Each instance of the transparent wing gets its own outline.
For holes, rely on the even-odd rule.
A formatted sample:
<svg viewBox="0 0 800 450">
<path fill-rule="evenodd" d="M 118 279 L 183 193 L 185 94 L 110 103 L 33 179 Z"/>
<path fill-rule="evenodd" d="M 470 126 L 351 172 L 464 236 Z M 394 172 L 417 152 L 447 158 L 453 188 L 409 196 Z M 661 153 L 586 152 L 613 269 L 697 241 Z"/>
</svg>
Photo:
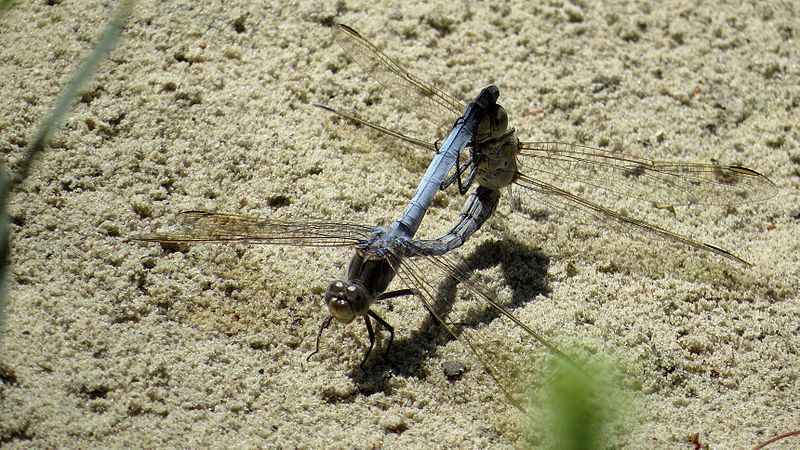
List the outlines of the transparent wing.
<svg viewBox="0 0 800 450">
<path fill-rule="evenodd" d="M 692 239 L 657 226 L 610 209 L 565 190 L 535 179 L 520 173 L 515 181 L 517 185 L 527 188 L 531 191 L 517 197 L 524 202 L 533 200 L 571 216 L 581 215 L 601 221 L 604 225 L 621 230 L 623 232 L 632 231 L 634 236 L 639 235 L 649 236 L 676 243 L 682 244 L 700 250 L 710 252 L 747 266 L 751 264 L 724 249 Z"/>
<path fill-rule="evenodd" d="M 417 292 L 417 296 L 448 332 L 468 349 L 497 384 L 512 404 L 524 412 L 526 408 L 526 384 L 535 373 L 532 363 L 536 353 L 550 352 L 578 367 L 571 359 L 560 351 L 543 336 L 522 322 L 476 283 L 461 269 L 455 259 L 448 255 L 438 256 L 409 256 L 401 261 L 397 276 Z M 490 321 L 493 327 L 499 319 L 505 327 L 510 328 L 508 339 L 489 338 L 485 330 L 487 323 L 481 319 L 492 315 L 497 319 Z M 449 299 L 441 292 L 441 284 L 447 280 L 454 280 L 466 291 L 463 296 Z"/>
<path fill-rule="evenodd" d="M 754 171 L 743 167 L 707 164 L 667 162 L 649 160 L 581 145 L 555 142 L 530 142 L 521 144 L 517 162 L 521 165 L 520 172 L 550 185 L 566 188 L 567 184 L 577 182 L 624 196 L 652 202 L 661 205 L 731 205 L 768 199 L 777 193 L 777 188 L 769 179 Z"/>
<path fill-rule="evenodd" d="M 386 55 L 356 31 L 346 25 L 338 24 L 333 27 L 333 38 L 359 66 L 370 76 L 392 91 L 397 97 L 406 101 L 410 107 L 419 112 L 433 123 L 437 125 L 452 125 L 457 118 L 461 116 L 466 108 L 466 104 L 441 91 L 410 73 Z"/>
<path fill-rule="evenodd" d="M 400 140 L 408 144 L 434 152 L 438 151 L 435 145 L 426 141 L 411 137 L 361 118 L 353 114 L 322 105 L 316 104 L 315 106 L 344 118 L 355 124 L 359 124 Z"/>
<path fill-rule="evenodd" d="M 187 211 L 176 216 L 176 224 L 177 231 L 137 236 L 130 239 L 140 241 L 166 243 L 208 243 L 229 242 L 263 244 L 278 244 L 296 246 L 336 247 L 354 245 L 369 237 L 376 230 L 372 227 L 340 222 L 314 221 L 290 221 L 250 217 L 238 215 L 200 211 Z"/>
</svg>

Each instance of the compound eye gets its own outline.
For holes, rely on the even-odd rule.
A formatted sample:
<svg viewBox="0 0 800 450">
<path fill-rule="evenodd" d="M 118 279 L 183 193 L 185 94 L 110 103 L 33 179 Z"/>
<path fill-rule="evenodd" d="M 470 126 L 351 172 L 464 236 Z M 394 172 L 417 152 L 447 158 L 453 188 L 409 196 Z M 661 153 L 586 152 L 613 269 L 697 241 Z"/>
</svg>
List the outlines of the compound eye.
<svg viewBox="0 0 800 450">
<path fill-rule="evenodd" d="M 499 138 L 507 131 L 508 121 L 508 117 L 506 112 L 504 108 L 500 105 L 496 105 L 496 109 L 491 113 L 491 118 L 490 133 L 491 137 L 495 138 Z"/>
</svg>

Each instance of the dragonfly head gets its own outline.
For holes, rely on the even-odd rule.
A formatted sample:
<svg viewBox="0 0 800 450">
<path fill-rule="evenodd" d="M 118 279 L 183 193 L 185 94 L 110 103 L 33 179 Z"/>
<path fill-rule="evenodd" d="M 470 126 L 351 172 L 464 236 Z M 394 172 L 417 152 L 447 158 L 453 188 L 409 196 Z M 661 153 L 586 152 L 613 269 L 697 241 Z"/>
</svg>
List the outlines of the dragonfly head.
<svg viewBox="0 0 800 450">
<path fill-rule="evenodd" d="M 357 316 L 361 316 L 367 313 L 369 309 L 369 296 L 364 287 L 358 284 L 339 281 L 334 281 L 328 287 L 324 295 L 324 301 L 329 310 L 330 314 L 340 323 L 347 324 L 353 321 Z"/>
<path fill-rule="evenodd" d="M 477 141 L 482 141 L 501 138 L 506 132 L 508 125 L 508 117 L 504 108 L 498 104 L 493 104 L 486 113 L 486 114 L 479 124 L 477 130 Z"/>
</svg>

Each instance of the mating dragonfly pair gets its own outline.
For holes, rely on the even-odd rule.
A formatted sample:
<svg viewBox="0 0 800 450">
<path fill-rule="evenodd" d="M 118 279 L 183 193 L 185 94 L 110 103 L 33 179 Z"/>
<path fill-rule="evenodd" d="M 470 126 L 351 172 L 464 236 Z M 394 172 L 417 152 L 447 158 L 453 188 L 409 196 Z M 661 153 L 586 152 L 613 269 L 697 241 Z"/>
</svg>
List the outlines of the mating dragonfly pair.
<svg viewBox="0 0 800 450">
<path fill-rule="evenodd" d="M 437 283 L 446 277 L 457 281 L 469 293 L 456 301 L 465 302 L 481 301 L 520 334 L 539 343 L 562 358 L 570 360 L 551 343 L 512 314 L 460 269 L 452 251 L 464 243 L 496 210 L 502 189 L 514 185 L 525 188 L 516 207 L 566 209 L 590 219 L 599 219 L 610 227 L 641 233 L 717 255 L 747 266 L 747 262 L 723 249 L 678 234 L 627 215 L 577 194 L 586 188 L 611 193 L 606 199 L 630 198 L 662 205 L 720 205 L 765 200 L 777 192 L 772 181 L 752 170 L 737 166 L 653 161 L 581 145 L 553 142 L 519 142 L 514 128 L 509 128 L 505 110 L 496 103 L 500 90 L 489 85 L 465 108 L 461 102 L 409 73 L 354 30 L 344 25 L 335 25 L 334 38 L 370 76 L 404 97 L 413 96 L 426 112 L 456 119 L 454 127 L 440 146 L 398 133 L 346 112 L 321 107 L 354 122 L 431 151 L 434 156 L 403 216 L 390 227 L 370 226 L 337 221 L 281 220 L 199 211 L 180 213 L 178 231 L 140 236 L 136 240 L 165 243 L 241 243 L 327 247 L 351 247 L 355 249 L 344 280 L 331 282 L 323 296 L 330 314 L 324 321 L 317 337 L 317 351 L 321 333 L 334 320 L 346 324 L 362 317 L 371 343 L 361 364 L 365 363 L 375 343 L 372 319 L 389 332 L 388 352 L 394 336 L 394 328 L 371 309 L 374 302 L 404 295 L 414 295 L 445 329 L 471 351 L 515 406 L 524 410 L 524 399 L 516 378 L 524 357 L 497 347 L 496 343 L 484 342 L 466 318 L 469 307 L 455 307 L 443 299 Z M 459 216 L 448 232 L 436 239 L 418 239 L 414 237 L 437 191 L 455 184 L 461 194 L 466 194 L 473 185 L 477 185 L 467 198 Z M 396 275 L 407 285 L 405 289 L 386 291 Z M 462 164 L 462 152 L 469 153 Z"/>
</svg>

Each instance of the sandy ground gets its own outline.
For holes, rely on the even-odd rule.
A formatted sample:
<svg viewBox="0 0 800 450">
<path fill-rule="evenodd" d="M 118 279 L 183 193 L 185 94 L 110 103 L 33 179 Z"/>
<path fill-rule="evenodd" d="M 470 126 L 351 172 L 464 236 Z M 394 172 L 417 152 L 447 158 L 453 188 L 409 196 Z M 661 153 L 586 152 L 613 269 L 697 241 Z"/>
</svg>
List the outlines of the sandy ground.
<svg viewBox="0 0 800 450">
<path fill-rule="evenodd" d="M 501 87 L 501 100 L 523 139 L 557 140 L 603 146 L 650 158 L 748 165 L 773 179 L 779 195 L 766 202 L 715 208 L 678 208 L 674 214 L 634 202 L 617 205 L 656 223 L 734 251 L 755 265 L 747 270 L 712 256 L 644 239 L 632 239 L 589 224 L 540 220 L 512 212 L 506 203 L 475 240 L 458 251 L 497 295 L 522 297 L 514 314 L 565 348 L 577 348 L 588 361 L 611 361 L 630 404 L 628 418 L 615 427 L 609 444 L 630 448 L 746 448 L 800 424 L 799 350 L 800 174 L 800 8 L 795 2 L 678 2 L 596 5 L 591 2 L 436 3 L 392 7 L 373 1 L 251 3 L 217 1 L 141 1 L 119 44 L 11 204 L 13 242 L 9 300 L 0 345 L 0 445 L 19 448 L 65 446 L 234 447 L 471 447 L 536 445 L 548 430 L 540 423 L 527 426 L 476 362 L 437 326 L 418 336 L 425 316 L 416 300 L 398 299 L 377 309 L 398 328 L 392 366 L 373 359 L 364 374 L 357 368 L 367 341 L 361 325 L 335 326 L 323 339 L 322 352 L 307 363 L 323 311 L 318 295 L 330 280 L 342 276 L 350 251 L 257 246 L 201 246 L 176 251 L 125 242 L 125 236 L 163 228 L 179 210 L 201 209 L 292 218 L 321 217 L 382 226 L 399 217 L 431 155 L 337 121 L 310 105 L 324 103 L 366 110 L 381 123 L 433 140 L 432 127 L 364 76 L 330 40 L 330 23 L 348 23 L 414 72 L 465 101 L 490 82 Z M 21 2 L 0 17 L 0 150 L 12 168 L 72 70 L 90 48 L 113 9 L 108 1 Z M 439 196 L 420 233 L 432 237 L 453 220 L 462 200 L 452 191 Z M 450 360 L 464 361 L 468 370 L 461 378 L 447 379 L 441 363 Z M 484 323 L 485 336 L 503 341 L 502 326 Z"/>
</svg>

